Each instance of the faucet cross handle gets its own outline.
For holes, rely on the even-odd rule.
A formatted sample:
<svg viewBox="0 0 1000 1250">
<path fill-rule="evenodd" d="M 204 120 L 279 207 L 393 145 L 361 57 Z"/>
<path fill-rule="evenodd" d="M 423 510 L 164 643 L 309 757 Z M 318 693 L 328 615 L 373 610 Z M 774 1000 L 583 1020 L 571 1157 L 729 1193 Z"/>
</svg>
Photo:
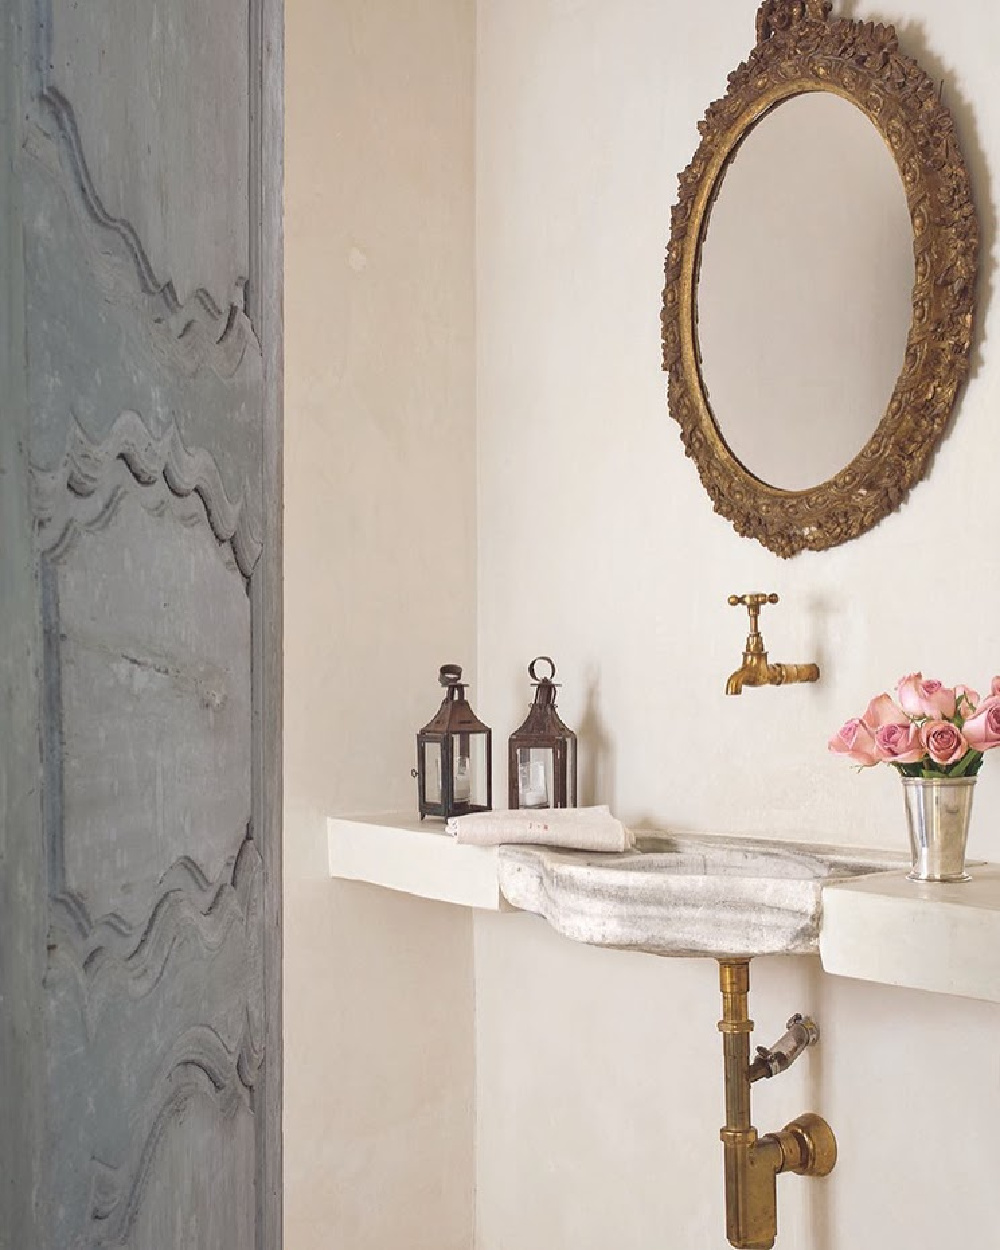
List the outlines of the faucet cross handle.
<svg viewBox="0 0 1000 1250">
<path fill-rule="evenodd" d="M 779 596 L 775 593 L 754 592 L 741 595 L 729 595 L 728 602 L 730 606 L 738 606 L 742 605 L 747 607 L 750 619 L 750 632 L 755 635 L 758 631 L 758 620 L 761 607 L 765 604 L 776 604 L 779 600 Z"/>
</svg>

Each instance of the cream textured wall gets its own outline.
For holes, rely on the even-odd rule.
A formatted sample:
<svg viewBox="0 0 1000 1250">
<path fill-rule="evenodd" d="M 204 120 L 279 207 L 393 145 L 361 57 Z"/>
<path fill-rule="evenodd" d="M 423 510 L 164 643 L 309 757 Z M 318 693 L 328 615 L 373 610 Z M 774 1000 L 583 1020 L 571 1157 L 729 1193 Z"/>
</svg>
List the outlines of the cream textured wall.
<svg viewBox="0 0 1000 1250">
<path fill-rule="evenodd" d="M 1000 9 L 923 0 L 837 5 L 847 16 L 895 22 L 903 42 L 945 86 L 971 167 L 983 230 L 983 309 L 974 374 L 927 481 L 873 533 L 834 551 L 783 562 L 716 517 L 667 414 L 658 340 L 662 261 L 677 177 L 698 144 L 697 122 L 753 42 L 753 0 L 714 0 L 710 6 L 664 0 L 479 0 L 477 67 L 477 408 L 479 453 L 479 706 L 501 744 L 523 716 L 529 694 L 525 662 L 544 651 L 558 662 L 563 717 L 581 731 L 584 799 L 610 802 L 625 820 L 676 830 L 722 831 L 900 848 L 906 839 L 898 780 L 885 770 L 858 775 L 824 749 L 832 730 L 907 670 L 983 685 L 999 670 L 1000 553 L 989 499 L 1000 471 L 999 386 L 991 348 L 1000 314 L 991 296 L 1000 144 L 1000 100 L 994 88 Z M 704 1249 L 724 1246 L 720 1146 L 722 1102 L 716 966 L 575 948 L 529 917 L 476 917 L 478 1152 L 477 1250 Z M 842 1161 L 828 1182 L 781 1179 L 782 1245 L 814 1250 L 868 1246 L 997 1245 L 991 1127 L 1000 1113 L 1000 1008 L 845 982 L 823 975 L 811 960 L 755 962 L 752 1006 L 762 1042 L 774 1040 L 795 1008 L 818 1013 L 825 1041 L 789 1075 L 756 1093 L 757 1125 L 771 1130 L 810 1105 L 828 1116 L 841 1139 Z M 819 685 L 723 695 L 726 675 L 738 665 L 747 625 L 725 597 L 744 590 L 778 591 L 783 601 L 761 617 L 772 660 L 821 663 Z M 990 760 L 979 784 L 970 853 L 1000 860 L 1000 766 Z"/>
<path fill-rule="evenodd" d="M 328 879 L 324 822 L 328 814 L 414 807 L 414 733 L 440 702 L 436 668 L 447 660 L 475 666 L 475 545 L 473 91 L 475 17 L 469 0 L 348 0 L 338 4 L 291 0 L 287 6 L 285 601 L 285 1225 L 287 1250 L 468 1250 L 473 1230 L 473 985 L 471 919 L 467 913 Z M 442 523 L 441 499 L 467 523 Z"/>
</svg>

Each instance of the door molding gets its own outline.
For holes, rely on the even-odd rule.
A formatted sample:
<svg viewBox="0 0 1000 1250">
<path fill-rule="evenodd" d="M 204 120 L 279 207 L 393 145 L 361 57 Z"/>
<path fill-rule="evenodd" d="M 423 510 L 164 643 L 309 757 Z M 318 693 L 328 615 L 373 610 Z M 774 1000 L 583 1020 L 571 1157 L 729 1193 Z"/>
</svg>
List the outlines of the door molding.
<svg viewBox="0 0 1000 1250">
<path fill-rule="evenodd" d="M 262 510 L 265 523 L 263 552 L 250 583 L 255 621 L 262 623 L 253 640 L 253 696 L 259 716 L 254 748 L 259 754 L 254 774 L 260 782 L 253 796 L 253 826 L 260 831 L 265 883 L 264 912 L 265 1058 L 256 1090 L 258 1146 L 264 1161 L 262 1190 L 258 1193 L 257 1250 L 281 1250 L 283 1239 L 282 1176 L 282 913 L 283 547 L 282 516 L 283 475 L 283 286 L 284 0 L 251 0 L 251 62 L 260 72 L 251 78 L 250 257 L 247 309 L 264 361 L 264 422 Z"/>
<path fill-rule="evenodd" d="M 51 472 L 34 471 L 32 475 L 32 502 L 37 522 L 40 551 L 56 559 L 80 530 L 106 524 L 120 503 L 123 469 L 127 471 L 140 494 L 163 483 L 176 498 L 199 497 L 216 540 L 230 545 L 241 574 L 249 580 L 264 548 L 242 496 L 229 499 L 217 463 L 205 448 L 189 451 L 173 421 L 160 438 L 155 437 L 137 412 L 127 410 L 118 414 L 106 438 L 99 443 L 92 442 L 77 421 L 71 421 L 66 448 L 60 465 Z"/>
</svg>

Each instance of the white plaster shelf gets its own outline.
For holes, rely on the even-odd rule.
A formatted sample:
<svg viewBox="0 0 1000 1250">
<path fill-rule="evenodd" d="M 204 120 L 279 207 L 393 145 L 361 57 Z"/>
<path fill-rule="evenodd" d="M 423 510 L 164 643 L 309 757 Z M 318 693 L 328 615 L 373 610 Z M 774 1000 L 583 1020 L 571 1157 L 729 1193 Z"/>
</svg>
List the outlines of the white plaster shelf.
<svg viewBox="0 0 1000 1250">
<path fill-rule="evenodd" d="M 820 957 L 826 972 L 879 983 L 1000 1003 L 1000 864 L 970 865 L 972 880 L 961 884 L 909 882 L 902 871 L 828 885 L 823 892 L 823 915 L 820 936 Z"/>
<path fill-rule="evenodd" d="M 498 849 L 457 844 L 440 823 L 422 821 L 408 812 L 328 818 L 328 856 L 331 877 L 364 882 L 442 902 L 494 911 L 508 910 L 499 888 Z"/>
</svg>

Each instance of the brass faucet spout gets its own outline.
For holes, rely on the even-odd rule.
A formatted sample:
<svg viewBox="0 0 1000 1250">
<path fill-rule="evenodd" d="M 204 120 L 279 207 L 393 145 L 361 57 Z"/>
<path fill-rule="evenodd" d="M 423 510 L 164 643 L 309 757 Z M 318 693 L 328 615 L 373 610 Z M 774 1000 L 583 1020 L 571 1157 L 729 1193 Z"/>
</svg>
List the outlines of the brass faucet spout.
<svg viewBox="0 0 1000 1250">
<path fill-rule="evenodd" d="M 818 681 L 820 672 L 817 664 L 769 664 L 763 637 L 758 628 L 759 614 L 764 603 L 777 603 L 778 595 L 757 593 L 740 596 L 731 595 L 728 601 L 731 606 L 743 605 L 747 607 L 750 619 L 750 631 L 747 637 L 741 667 L 729 676 L 726 686 L 726 695 L 740 695 L 745 686 L 782 685 Z"/>
<path fill-rule="evenodd" d="M 768 666 L 769 684 L 787 684 L 811 682 L 817 681 L 819 677 L 819 666 L 813 663 L 806 664 L 776 664 Z M 774 671 L 773 677 L 770 675 Z"/>
</svg>

